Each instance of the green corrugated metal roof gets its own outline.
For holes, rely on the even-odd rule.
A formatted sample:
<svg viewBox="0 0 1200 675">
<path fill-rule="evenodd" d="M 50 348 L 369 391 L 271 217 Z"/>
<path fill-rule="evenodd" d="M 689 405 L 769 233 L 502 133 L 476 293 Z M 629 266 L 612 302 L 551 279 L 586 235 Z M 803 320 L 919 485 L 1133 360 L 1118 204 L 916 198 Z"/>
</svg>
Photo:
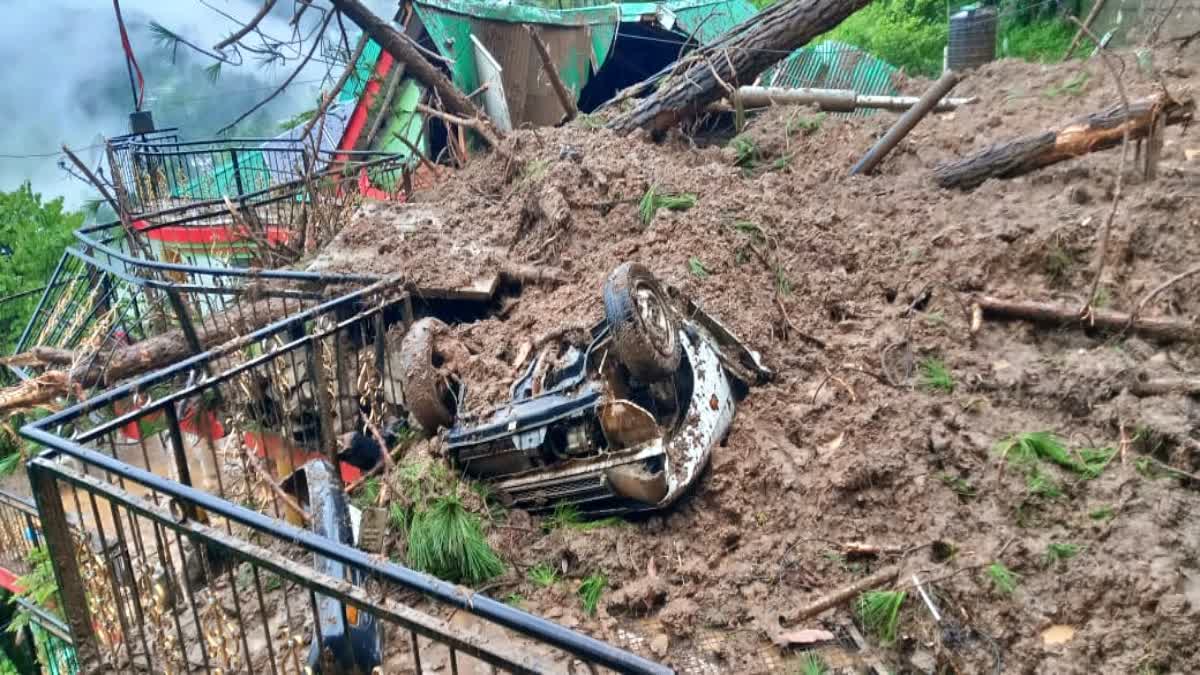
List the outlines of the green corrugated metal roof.
<svg viewBox="0 0 1200 675">
<path fill-rule="evenodd" d="M 799 49 L 762 75 L 761 82 L 765 86 L 849 89 L 865 95 L 896 95 L 900 92 L 894 84 L 895 67 L 855 46 L 835 41 L 828 41 L 812 46 Z M 877 111 L 865 109 L 850 114 L 867 115 Z"/>
</svg>

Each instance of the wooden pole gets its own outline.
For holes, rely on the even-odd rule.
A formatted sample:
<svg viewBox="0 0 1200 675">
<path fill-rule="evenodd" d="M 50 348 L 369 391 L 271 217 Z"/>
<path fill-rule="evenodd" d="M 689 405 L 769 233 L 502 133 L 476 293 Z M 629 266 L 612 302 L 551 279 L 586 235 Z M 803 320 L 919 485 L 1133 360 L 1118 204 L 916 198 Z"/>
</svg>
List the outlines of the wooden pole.
<svg viewBox="0 0 1200 675">
<path fill-rule="evenodd" d="M 959 81 L 958 74 L 949 69 L 921 96 L 919 100 L 900 117 L 887 132 L 852 168 L 850 173 L 854 175 L 870 173 L 890 152 L 950 91 Z"/>
<path fill-rule="evenodd" d="M 563 122 L 570 122 L 579 114 L 574 98 L 565 85 L 554 63 L 547 46 L 535 27 L 525 24 L 525 29 L 530 36 L 541 61 L 543 69 L 546 73 L 564 111 Z"/>
<path fill-rule="evenodd" d="M 919 102 L 920 98 L 911 96 L 880 96 L 859 94 L 853 90 L 810 88 L 797 88 L 744 86 L 737 89 L 743 104 L 750 107 L 763 107 L 773 105 L 815 105 L 825 112 L 849 112 L 862 108 L 880 109 L 901 112 L 907 111 Z M 961 106 L 977 102 L 977 97 L 964 98 L 944 98 L 936 103 L 933 112 L 950 112 Z"/>
<path fill-rule="evenodd" d="M 1070 58 L 1075 50 L 1078 46 L 1087 29 L 1089 29 L 1092 23 L 1098 15 L 1104 5 L 1106 0 L 1095 0 L 1081 27 L 1074 36 L 1063 58 L 1065 60 Z"/>
</svg>

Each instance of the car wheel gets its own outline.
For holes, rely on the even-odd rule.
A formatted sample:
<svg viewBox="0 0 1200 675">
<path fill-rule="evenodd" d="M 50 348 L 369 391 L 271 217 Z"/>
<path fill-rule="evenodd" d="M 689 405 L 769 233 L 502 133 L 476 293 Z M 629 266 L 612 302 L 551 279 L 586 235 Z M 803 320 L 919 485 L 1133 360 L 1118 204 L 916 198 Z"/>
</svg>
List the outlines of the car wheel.
<svg viewBox="0 0 1200 675">
<path fill-rule="evenodd" d="M 676 316 L 660 283 L 645 266 L 637 263 L 624 263 L 611 272 L 604 286 L 603 296 L 606 318 L 611 330 L 613 353 L 628 370 L 632 376 L 645 382 L 657 381 L 670 376 L 677 370 L 681 356 Z"/>
<path fill-rule="evenodd" d="M 452 425 L 454 404 L 449 385 L 439 369 L 445 359 L 438 351 L 436 343 L 437 336 L 447 330 L 445 323 L 433 318 L 424 318 L 414 323 L 404 337 L 401 344 L 400 357 L 401 372 L 400 377 L 405 406 L 416 422 L 427 432 L 434 433 L 440 427 Z"/>
</svg>

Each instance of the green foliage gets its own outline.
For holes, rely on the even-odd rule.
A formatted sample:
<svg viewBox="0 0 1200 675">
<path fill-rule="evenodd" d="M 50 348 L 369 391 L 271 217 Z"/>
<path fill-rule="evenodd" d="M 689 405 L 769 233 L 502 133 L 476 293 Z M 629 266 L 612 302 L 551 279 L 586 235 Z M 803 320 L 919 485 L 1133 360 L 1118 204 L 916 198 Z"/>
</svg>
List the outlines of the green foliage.
<svg viewBox="0 0 1200 675">
<path fill-rule="evenodd" d="M 543 530 L 548 532 L 561 528 L 568 528 L 581 531 L 588 531 L 604 527 L 625 525 L 625 521 L 618 517 L 612 516 L 598 519 L 586 520 L 575 505 L 569 504 L 558 504 L 551 515 L 544 519 L 542 525 Z"/>
<path fill-rule="evenodd" d="M 921 377 L 920 386 L 928 390 L 952 393 L 955 387 L 953 377 L 942 360 L 934 358 L 928 358 L 921 362 L 919 368 Z"/>
<path fill-rule="evenodd" d="M 947 42 L 948 26 L 945 3 L 932 0 L 876 0 L 854 14 L 816 41 L 836 40 L 854 45 L 911 74 L 931 76 L 940 72 L 943 60 L 943 48 Z"/>
<path fill-rule="evenodd" d="M 1031 464 L 1041 460 L 1047 460 L 1069 469 L 1077 469 L 1077 463 L 1057 436 L 1048 431 L 1018 433 L 1001 441 L 996 448 L 996 452 L 1011 462 L 1019 464 Z"/>
<path fill-rule="evenodd" d="M 414 568 L 452 582 L 460 582 L 477 585 L 504 572 L 504 565 L 485 539 L 479 517 L 467 511 L 458 497 L 447 495 L 435 499 L 429 507 L 415 509 L 408 534 L 408 562 Z"/>
<path fill-rule="evenodd" d="M 0 192 L 0 298 L 40 288 L 47 283 L 74 231 L 82 225 L 84 218 L 82 213 L 65 211 L 61 197 L 43 203 L 41 195 L 33 192 L 28 182 L 11 192 Z M 0 351 L 10 354 L 40 299 L 40 293 L 33 293 L 0 303 Z"/>
<path fill-rule="evenodd" d="M 1107 521 L 1114 517 L 1115 513 L 1113 507 L 1109 505 L 1104 505 L 1106 506 L 1099 507 L 1089 512 L 1089 517 L 1094 520 L 1103 521 Z"/>
<path fill-rule="evenodd" d="M 530 568 L 527 574 L 529 580 L 534 584 L 542 588 L 553 586 L 558 580 L 558 574 L 556 569 L 551 565 L 544 563 L 540 563 Z"/>
<path fill-rule="evenodd" d="M 711 271 L 699 258 L 693 256 L 689 258 L 688 265 L 689 272 L 694 276 L 701 279 L 708 277 Z"/>
<path fill-rule="evenodd" d="M 1062 542 L 1051 542 L 1047 546 L 1044 558 L 1048 566 L 1065 561 L 1076 556 L 1080 552 L 1080 548 L 1077 544 Z"/>
<path fill-rule="evenodd" d="M 826 117 L 826 113 L 820 112 L 814 115 L 798 115 L 788 120 L 786 127 L 786 135 L 791 136 L 799 132 L 803 135 L 811 135 L 820 129 Z"/>
<path fill-rule="evenodd" d="M 378 477 L 370 477 L 362 483 L 352 501 L 354 505 L 360 509 L 365 509 L 374 506 L 378 499 L 381 489 L 381 483 Z"/>
<path fill-rule="evenodd" d="M 998 592 L 1005 595 L 1009 595 L 1013 594 L 1017 586 L 1017 575 L 1006 567 L 1003 563 L 997 561 L 992 563 L 985 568 L 985 574 L 994 589 Z"/>
<path fill-rule="evenodd" d="M 598 606 L 599 600 L 607 584 L 607 577 L 601 573 L 597 572 L 590 575 L 583 580 L 580 585 L 577 593 L 580 598 L 582 607 L 587 615 L 594 615 Z"/>
<path fill-rule="evenodd" d="M 1043 95 L 1048 98 L 1053 98 L 1065 95 L 1071 97 L 1077 97 L 1082 95 L 1091 76 L 1089 72 L 1085 71 L 1080 71 L 1060 84 L 1052 86 L 1046 89 Z"/>
<path fill-rule="evenodd" d="M 886 644 L 893 642 L 896 637 L 899 621 L 899 612 L 907 594 L 902 591 L 868 591 L 860 596 L 858 602 L 858 610 L 859 616 L 865 630 L 875 636 L 881 643 Z"/>
<path fill-rule="evenodd" d="M 966 498 L 971 498 L 976 496 L 977 492 L 974 486 L 968 481 L 960 477 L 946 473 L 942 473 L 938 477 L 945 485 L 960 496 Z"/>
<path fill-rule="evenodd" d="M 1003 22 L 999 29 L 997 55 L 1001 57 L 1013 57 L 1035 62 L 1048 63 L 1061 61 L 1064 56 L 1076 29 L 1072 24 L 1056 18 L 1023 24 L 1016 22 Z M 1085 46 L 1083 53 L 1090 51 L 1090 46 Z"/>
<path fill-rule="evenodd" d="M 689 193 L 659 193 L 653 184 L 647 191 L 639 203 L 639 215 L 642 222 L 648 225 L 660 209 L 665 208 L 669 210 L 680 211 L 689 209 L 696 204 L 697 198 L 695 194 Z"/>
<path fill-rule="evenodd" d="M 20 594 L 14 595 L 8 600 L 15 605 L 18 598 L 24 599 L 44 609 L 49 609 L 48 604 L 57 594 L 57 583 L 53 569 L 53 564 L 45 544 L 29 549 L 25 559 L 31 571 L 17 580 L 17 585 L 24 589 Z M 18 606 L 17 610 L 7 628 L 8 633 L 19 635 L 30 624 L 31 614 Z"/>
<path fill-rule="evenodd" d="M 1033 495 L 1047 499 L 1054 499 L 1063 495 L 1062 490 L 1056 481 L 1051 477 L 1043 473 L 1035 466 L 1031 466 L 1026 478 L 1026 483 L 1028 491 Z"/>
<path fill-rule="evenodd" d="M 751 138 L 743 134 L 735 137 L 730 141 L 730 147 L 734 149 L 735 155 L 734 166 L 745 168 L 751 168 L 757 165 L 762 158 L 761 153 L 755 141 Z"/>
<path fill-rule="evenodd" d="M 825 662 L 819 654 L 811 651 L 805 651 L 800 654 L 799 658 L 798 667 L 795 671 L 798 675 L 826 675 L 828 668 Z"/>
<path fill-rule="evenodd" d="M 505 597 L 504 602 L 509 605 L 515 607 L 520 607 L 524 602 L 524 597 L 516 593 L 510 593 Z"/>
<path fill-rule="evenodd" d="M 279 130 L 290 130 L 305 124 L 315 117 L 316 113 L 316 109 L 313 109 L 300 112 L 280 123 Z"/>
</svg>

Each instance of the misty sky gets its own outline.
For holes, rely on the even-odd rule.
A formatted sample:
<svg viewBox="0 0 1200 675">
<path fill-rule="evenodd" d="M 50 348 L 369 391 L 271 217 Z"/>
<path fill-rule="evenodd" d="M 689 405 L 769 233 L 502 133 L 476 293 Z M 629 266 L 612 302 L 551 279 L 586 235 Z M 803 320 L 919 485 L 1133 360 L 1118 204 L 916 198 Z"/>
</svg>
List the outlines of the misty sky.
<svg viewBox="0 0 1200 675">
<path fill-rule="evenodd" d="M 0 155 L 52 154 L 64 143 L 75 149 L 96 145 L 104 137 L 126 133 L 133 104 L 111 0 L 19 0 L 5 4 L 5 19 L 0 24 L 0 86 L 0 118 L 8 123 L 0 138 Z M 202 69 L 213 61 L 182 47 L 174 58 L 154 42 L 147 24 L 152 19 L 203 47 L 210 47 L 237 27 L 199 0 L 121 0 L 122 11 L 136 55 L 146 77 L 145 107 L 153 110 L 157 127 L 177 126 L 186 139 L 205 139 L 282 83 L 296 63 L 262 68 L 249 57 L 240 69 L 226 66 L 215 84 L 204 76 Z M 0 190 L 10 191 L 27 179 L 46 198 L 63 195 L 71 206 L 90 196 L 91 188 L 57 168 L 62 155 L 39 158 L 0 157 Z M 296 83 L 265 111 L 263 120 L 275 123 L 313 106 L 329 64 L 312 62 L 296 79 Z M 280 0 L 262 30 L 276 37 L 289 38 L 292 0 Z M 262 0 L 204 0 L 209 5 L 235 17 L 250 18 Z M 396 0 L 371 0 L 366 3 L 384 15 L 395 12 Z M 93 167 L 102 157 L 102 149 L 92 147 L 78 153 Z M 320 18 L 311 10 L 305 14 L 305 29 Z"/>
</svg>

